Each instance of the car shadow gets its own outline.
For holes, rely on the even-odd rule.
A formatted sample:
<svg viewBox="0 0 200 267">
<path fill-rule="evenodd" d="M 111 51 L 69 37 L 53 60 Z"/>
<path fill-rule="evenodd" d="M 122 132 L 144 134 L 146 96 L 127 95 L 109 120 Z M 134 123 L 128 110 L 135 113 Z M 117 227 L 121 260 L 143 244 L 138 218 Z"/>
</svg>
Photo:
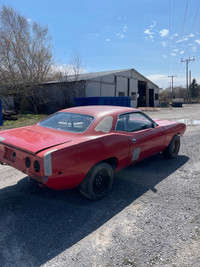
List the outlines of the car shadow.
<svg viewBox="0 0 200 267">
<path fill-rule="evenodd" d="M 185 156 L 179 156 L 173 160 L 165 160 L 160 155 L 156 155 L 121 171 L 115 175 L 115 180 L 113 188 L 109 195 L 105 198 L 101 200 L 93 202 L 80 195 L 78 189 L 67 190 L 63 191 L 56 191 L 46 188 L 40 188 L 35 181 L 31 179 L 29 183 L 27 177 L 23 178 L 15 185 L 4 188 L 0 190 L 0 226 L 1 230 L 0 235 L 0 260 L 1 266 L 22 266 L 22 261 L 24 266 L 40 266 L 53 258 L 94 231 L 150 189 L 156 194 L 156 185 L 185 164 L 189 158 Z"/>
</svg>

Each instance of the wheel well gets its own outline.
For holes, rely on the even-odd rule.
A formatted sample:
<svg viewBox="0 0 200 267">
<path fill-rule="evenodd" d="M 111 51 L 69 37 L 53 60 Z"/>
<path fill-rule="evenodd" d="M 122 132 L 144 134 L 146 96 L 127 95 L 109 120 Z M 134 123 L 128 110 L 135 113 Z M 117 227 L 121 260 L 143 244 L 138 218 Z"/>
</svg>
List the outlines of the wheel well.
<svg viewBox="0 0 200 267">
<path fill-rule="evenodd" d="M 109 164 L 110 164 L 113 169 L 113 170 L 117 167 L 118 163 L 118 162 L 117 158 L 113 157 L 106 159 L 100 162 L 105 162 Z"/>
</svg>

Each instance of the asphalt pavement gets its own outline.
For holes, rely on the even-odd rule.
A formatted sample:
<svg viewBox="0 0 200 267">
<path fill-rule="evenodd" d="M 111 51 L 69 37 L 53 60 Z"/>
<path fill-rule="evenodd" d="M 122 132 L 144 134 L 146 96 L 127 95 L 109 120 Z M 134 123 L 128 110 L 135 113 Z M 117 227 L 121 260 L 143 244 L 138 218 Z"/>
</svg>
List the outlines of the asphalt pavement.
<svg viewBox="0 0 200 267">
<path fill-rule="evenodd" d="M 200 104 L 186 105 L 181 108 L 172 108 L 146 112 L 150 117 L 174 120 L 184 120 L 188 124 L 186 132 L 181 139 L 181 147 L 179 155 L 176 159 L 170 160 L 163 159 L 161 155 L 154 156 L 135 165 L 125 169 L 116 174 L 113 189 L 107 197 L 99 201 L 92 202 L 81 196 L 77 189 L 62 191 L 56 191 L 45 188 L 38 187 L 37 183 L 16 170 L 8 166 L 0 166 L 0 266 L 5 267 L 60 266 L 78 267 L 82 266 L 91 267 L 137 266 L 142 267 L 149 266 L 200 267 L 200 129 Z"/>
</svg>

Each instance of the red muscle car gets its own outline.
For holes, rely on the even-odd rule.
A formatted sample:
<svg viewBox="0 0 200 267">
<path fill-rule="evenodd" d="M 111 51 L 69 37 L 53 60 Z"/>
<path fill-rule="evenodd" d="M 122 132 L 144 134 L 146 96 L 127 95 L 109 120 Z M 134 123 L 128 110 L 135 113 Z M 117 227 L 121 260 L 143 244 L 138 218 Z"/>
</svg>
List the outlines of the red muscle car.
<svg viewBox="0 0 200 267">
<path fill-rule="evenodd" d="M 0 162 L 11 166 L 19 170 L 50 188 L 59 190 L 71 188 L 79 186 L 80 192 L 85 196 L 93 200 L 103 198 L 110 190 L 113 183 L 113 173 L 121 169 L 153 155 L 161 152 L 165 158 L 175 158 L 179 152 L 180 144 L 180 137 L 185 132 L 186 124 L 163 120 L 153 120 L 139 110 L 127 107 L 107 106 L 85 106 L 65 109 L 55 113 L 36 125 L 1 131 L 0 134 Z"/>
</svg>

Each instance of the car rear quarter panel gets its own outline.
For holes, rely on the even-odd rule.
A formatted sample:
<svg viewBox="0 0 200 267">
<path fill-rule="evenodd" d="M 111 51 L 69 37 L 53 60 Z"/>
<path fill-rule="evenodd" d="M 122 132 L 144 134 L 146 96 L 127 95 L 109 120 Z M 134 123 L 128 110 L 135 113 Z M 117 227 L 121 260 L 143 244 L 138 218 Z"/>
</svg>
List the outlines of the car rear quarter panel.
<svg viewBox="0 0 200 267">
<path fill-rule="evenodd" d="M 109 158 L 115 157 L 118 163 L 117 166 L 117 170 L 127 166 L 128 162 L 129 146 L 129 141 L 127 136 L 123 136 L 119 134 L 108 134 L 106 135 L 92 136 L 86 140 L 79 143 L 73 143 L 69 144 L 65 147 L 61 145 L 58 150 L 52 153 L 52 169 L 53 175 L 49 177 L 48 181 L 46 184 L 48 187 L 59 190 L 60 189 L 65 189 L 72 188 L 78 186 L 87 174 L 92 167 L 96 164 Z"/>
</svg>

